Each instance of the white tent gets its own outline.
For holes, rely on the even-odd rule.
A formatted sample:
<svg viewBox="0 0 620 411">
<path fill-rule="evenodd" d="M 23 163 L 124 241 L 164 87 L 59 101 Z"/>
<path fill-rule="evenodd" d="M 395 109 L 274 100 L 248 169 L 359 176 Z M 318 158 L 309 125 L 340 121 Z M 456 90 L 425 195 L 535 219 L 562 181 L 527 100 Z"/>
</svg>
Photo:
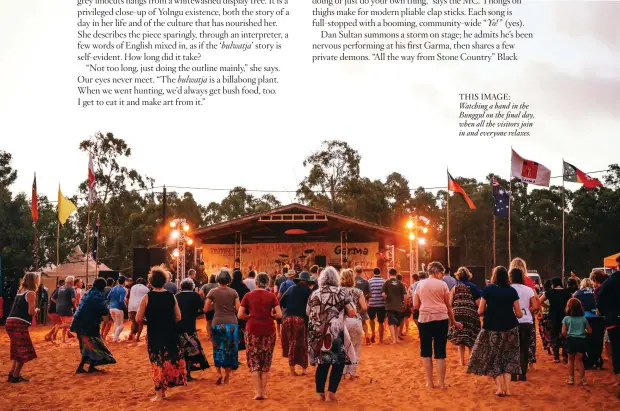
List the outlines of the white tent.
<svg viewBox="0 0 620 411">
<path fill-rule="evenodd" d="M 72 251 L 67 258 L 67 262 L 61 264 L 57 267 L 53 263 L 41 269 L 43 282 L 49 289 L 51 284 L 55 285 L 57 280 L 66 278 L 67 276 L 71 276 L 85 280 L 86 278 L 86 266 L 87 268 L 86 256 L 82 251 L 80 247 L 76 246 Z M 92 258 L 88 258 L 88 281 L 91 285 L 97 275 L 95 274 L 99 271 L 108 271 L 112 270 L 103 263 L 96 264 Z"/>
</svg>

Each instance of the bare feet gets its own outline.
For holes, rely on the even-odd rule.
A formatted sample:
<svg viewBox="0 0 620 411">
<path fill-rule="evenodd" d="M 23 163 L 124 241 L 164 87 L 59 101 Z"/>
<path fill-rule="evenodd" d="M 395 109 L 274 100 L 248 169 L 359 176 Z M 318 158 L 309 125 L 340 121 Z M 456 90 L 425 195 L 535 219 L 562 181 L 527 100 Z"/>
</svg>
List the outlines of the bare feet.
<svg viewBox="0 0 620 411">
<path fill-rule="evenodd" d="M 433 389 L 435 388 L 433 383 L 431 382 L 432 383 L 427 383 L 424 385 L 428 388 Z"/>
<path fill-rule="evenodd" d="M 254 396 L 253 399 L 254 400 L 261 400 L 264 398 L 260 395 L 258 394 Z"/>
<path fill-rule="evenodd" d="M 158 392 L 157 391 L 155 398 L 154 396 L 151 400 L 151 402 L 158 402 L 163 400 L 164 399 L 163 395 L 162 395 Z"/>
<path fill-rule="evenodd" d="M 307 376 L 308 375 L 307 370 L 308 369 L 304 368 L 301 375 L 303 376 Z"/>
<path fill-rule="evenodd" d="M 337 400 L 336 395 L 337 394 L 329 392 L 325 400 L 331 402 L 338 402 L 338 398 Z"/>
<path fill-rule="evenodd" d="M 223 380 L 223 384 L 228 384 L 230 379 L 230 376 L 225 376 Z"/>
<path fill-rule="evenodd" d="M 317 399 L 320 401 L 326 401 L 326 399 L 325 394 L 320 393 L 318 394 L 317 395 Z"/>
<path fill-rule="evenodd" d="M 290 371 L 290 376 L 291 376 L 295 377 L 299 375 L 294 371 Z"/>
<path fill-rule="evenodd" d="M 217 380 L 216 381 L 216 385 L 221 385 L 223 380 L 223 377 L 222 376 L 218 376 Z"/>
<path fill-rule="evenodd" d="M 439 388 L 443 390 L 446 390 L 447 388 L 445 384 L 439 384 L 438 387 Z"/>
</svg>

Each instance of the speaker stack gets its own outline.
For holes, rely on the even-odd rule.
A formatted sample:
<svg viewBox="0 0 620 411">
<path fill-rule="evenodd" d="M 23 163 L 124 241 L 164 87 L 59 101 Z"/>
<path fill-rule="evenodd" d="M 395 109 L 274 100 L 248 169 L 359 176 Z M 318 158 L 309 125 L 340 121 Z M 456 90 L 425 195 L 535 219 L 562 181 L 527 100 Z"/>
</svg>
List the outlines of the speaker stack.
<svg viewBox="0 0 620 411">
<path fill-rule="evenodd" d="M 456 271 L 461 265 L 460 247 L 450 247 L 450 266 L 448 265 L 447 256 L 447 247 L 443 246 L 431 246 L 431 260 L 440 262 L 444 267 L 452 273 L 456 272 Z"/>
<path fill-rule="evenodd" d="M 165 263 L 165 248 L 133 248 L 133 279 L 142 278 L 146 279 L 151 268 L 151 267 L 163 264 Z"/>
</svg>

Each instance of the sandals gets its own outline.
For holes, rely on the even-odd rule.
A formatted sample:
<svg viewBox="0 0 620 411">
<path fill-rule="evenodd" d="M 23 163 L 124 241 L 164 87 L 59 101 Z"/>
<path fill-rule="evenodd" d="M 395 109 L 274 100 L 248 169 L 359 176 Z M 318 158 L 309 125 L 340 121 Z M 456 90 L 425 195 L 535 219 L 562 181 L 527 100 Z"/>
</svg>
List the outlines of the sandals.
<svg viewBox="0 0 620 411">
<path fill-rule="evenodd" d="M 570 385 L 574 385 L 574 377 L 568 377 L 567 384 Z"/>
<path fill-rule="evenodd" d="M 219 376 L 216 381 L 216 385 L 222 385 L 223 379 L 223 377 L 221 376 Z"/>
</svg>

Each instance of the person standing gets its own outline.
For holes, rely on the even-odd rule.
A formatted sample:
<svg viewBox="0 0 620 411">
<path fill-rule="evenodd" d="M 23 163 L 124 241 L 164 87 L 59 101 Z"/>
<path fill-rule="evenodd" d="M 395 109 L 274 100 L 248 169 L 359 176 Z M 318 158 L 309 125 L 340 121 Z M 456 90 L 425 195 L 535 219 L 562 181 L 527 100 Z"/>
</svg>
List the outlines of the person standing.
<svg viewBox="0 0 620 411">
<path fill-rule="evenodd" d="M 37 319 L 37 323 L 41 325 L 47 325 L 47 317 L 48 311 L 49 295 L 48 290 L 43 284 L 39 284 L 37 292 L 37 302 L 39 310 L 39 315 Z"/>
<path fill-rule="evenodd" d="M 497 389 L 495 395 L 499 397 L 510 396 L 510 384 L 512 375 L 521 373 L 518 319 L 523 316 L 519 302 L 519 296 L 516 290 L 510 286 L 508 271 L 505 267 L 499 266 L 494 269 L 490 284 L 484 288 L 478 312 L 480 316 L 484 315 L 482 329 L 476 340 L 468 366 L 467 373 L 494 378 Z"/>
<path fill-rule="evenodd" d="M 524 284 L 524 274 L 522 270 L 518 268 L 512 268 L 510 274 L 511 287 L 516 290 L 519 297 L 519 305 L 523 315 L 518 320 L 521 373 L 520 375 L 514 374 L 511 376 L 512 381 L 526 381 L 529 362 L 529 352 L 532 345 L 531 339 L 536 337 L 534 319 L 534 315 L 540 310 L 540 302 L 534 291 L 529 287 Z"/>
<path fill-rule="evenodd" d="M 606 330 L 609 338 L 611 349 L 611 356 L 613 368 L 617 384 L 620 384 L 620 291 L 620 257 L 616 259 L 617 265 L 617 270 L 602 283 L 597 293 L 598 297 L 597 301 L 598 309 L 605 319 Z M 617 395 L 620 399 L 620 390 Z"/>
<path fill-rule="evenodd" d="M 176 295 L 176 297 L 181 315 L 181 320 L 178 324 L 180 336 L 180 342 L 186 365 L 186 369 L 187 381 L 194 381 L 191 372 L 195 370 L 202 370 L 210 368 L 199 339 L 198 340 L 196 325 L 196 317 L 203 315 L 203 302 L 199 294 L 195 291 L 195 283 L 190 277 L 181 282 L 181 292 Z"/>
<path fill-rule="evenodd" d="M 602 355 L 604 332 L 604 319 L 597 314 L 596 303 L 594 295 L 594 282 L 589 278 L 584 278 L 580 284 L 580 289 L 574 293 L 573 297 L 578 299 L 582 304 L 584 311 L 584 316 L 590 325 L 592 332 L 586 335 L 587 350 L 584 356 L 584 365 L 586 369 L 596 367 L 601 369 L 603 364 Z"/>
<path fill-rule="evenodd" d="M 114 323 L 109 313 L 102 317 L 101 332 L 102 341 L 106 341 L 109 333 Z M 109 300 L 109 294 L 111 290 L 115 284 L 115 280 L 112 278 L 107 278 L 106 282 L 106 286 L 104 289 L 103 294 L 104 300 L 109 310 L 110 307 Z"/>
<path fill-rule="evenodd" d="M 56 289 L 52 293 L 50 297 L 50 301 L 49 305 L 48 316 L 52 322 L 53 326 L 51 330 L 44 337 L 46 341 L 55 341 L 58 332 L 62 323 L 57 313 L 56 305 L 56 301 L 58 297 L 58 290 L 65 284 L 65 280 L 59 280 Z"/>
<path fill-rule="evenodd" d="M 108 296 L 110 307 L 110 315 L 114 323 L 114 327 L 113 342 L 120 342 L 120 336 L 124 327 L 124 311 L 126 308 L 125 301 L 125 297 L 127 293 L 127 289 L 125 287 L 126 278 L 123 276 L 119 276 L 118 281 L 118 285 L 112 288 Z"/>
<path fill-rule="evenodd" d="M 12 367 L 8 375 L 8 382 L 13 383 L 28 382 L 29 380 L 23 377 L 21 373 L 24 364 L 37 358 L 36 352 L 29 334 L 29 329 L 35 316 L 39 313 L 36 302 L 36 292 L 40 282 L 40 278 L 38 274 L 34 273 L 26 273 L 23 279 L 20 287 L 16 295 L 11 309 L 5 324 L 5 330 L 8 335 L 10 342 L 10 360 L 13 362 Z"/>
<path fill-rule="evenodd" d="M 175 282 L 173 281 L 171 275 L 168 280 L 164 286 L 164 289 L 169 292 L 175 295 L 178 293 L 178 288 Z"/>
<path fill-rule="evenodd" d="M 445 389 L 446 363 L 446 349 L 449 326 L 453 326 L 460 331 L 464 326 L 455 320 L 450 301 L 450 296 L 447 284 L 442 280 L 445 270 L 442 264 L 438 262 L 433 262 L 428 265 L 429 279 L 419 283 L 414 295 L 414 308 L 419 310 L 418 326 L 420 338 L 421 355 L 423 359 L 427 388 L 434 388 L 432 359 L 434 354 L 438 372 L 439 388 Z"/>
<path fill-rule="evenodd" d="M 218 374 L 217 385 L 229 383 L 231 372 L 237 369 L 239 364 L 238 359 L 238 323 L 236 315 L 240 306 L 240 302 L 237 292 L 228 286 L 233 281 L 230 273 L 227 269 L 222 269 L 215 279 L 219 285 L 217 288 L 211 290 L 207 296 L 205 302 L 204 311 L 207 312 L 214 306 L 214 317 L 212 322 L 211 335 L 213 346 L 213 357 L 215 366 Z M 225 369 L 225 376 L 222 376 L 222 369 Z"/>
<path fill-rule="evenodd" d="M 209 282 L 201 287 L 200 292 L 200 296 L 203 300 L 206 300 L 206 297 L 211 290 L 218 287 L 216 280 L 216 275 L 212 273 L 209 277 Z M 214 309 L 213 311 L 212 307 L 210 311 L 205 312 L 205 317 L 207 324 L 207 330 L 206 328 L 208 338 L 211 339 L 211 330 L 212 322 L 214 314 Z"/>
<path fill-rule="evenodd" d="M 282 316 L 278 300 L 274 294 L 265 290 L 269 282 L 269 276 L 265 273 L 260 273 L 256 279 L 255 290 L 245 295 L 241 301 L 238 316 L 239 320 L 247 321 L 245 338 L 246 342 L 246 354 L 248 367 L 251 373 L 255 391 L 254 401 L 267 399 L 267 385 L 269 372 L 271 367 L 276 338 L 274 320 Z"/>
<path fill-rule="evenodd" d="M 339 287 L 339 275 L 336 269 L 329 266 L 322 271 L 319 280 L 319 289 L 313 292 L 308 301 L 306 312 L 309 318 L 308 335 L 309 357 L 311 365 L 318 365 L 315 376 L 316 393 L 321 401 L 336 401 L 336 394 L 347 360 L 352 363 L 356 362 L 355 351 L 350 341 L 346 338 L 347 333 L 344 324 L 344 316 L 351 318 L 355 317 L 355 309 L 346 291 Z M 329 373 L 329 382 L 326 394 L 326 385 Z"/>
<path fill-rule="evenodd" d="M 375 268 L 373 271 L 373 277 L 368 280 L 370 291 L 370 297 L 368 307 L 368 313 L 370 321 L 371 337 L 371 343 L 375 343 L 375 318 L 378 322 L 379 342 L 383 344 L 384 332 L 384 325 L 386 313 L 385 306 L 385 300 L 382 294 L 383 286 L 385 281 L 381 276 L 381 272 L 379 268 Z"/>
<path fill-rule="evenodd" d="M 392 267 L 389 271 L 389 279 L 385 281 L 382 287 L 382 296 L 385 300 L 385 305 L 387 317 L 393 344 L 397 344 L 399 339 L 404 338 L 400 334 L 400 325 L 405 302 L 405 297 L 407 293 L 406 287 L 397 278 L 398 271 Z"/>
<path fill-rule="evenodd" d="M 71 327 L 72 331 L 76 332 L 79 343 L 81 355 L 81 360 L 75 374 L 103 372 L 95 367 L 99 366 L 117 363 L 111 353 L 106 346 L 100 335 L 100 326 L 102 315 L 109 314 L 109 309 L 106 304 L 103 295 L 106 284 L 106 280 L 102 278 L 97 278 L 93 284 L 93 288 L 82 296 L 74 317 Z M 89 364 L 88 372 L 84 368 L 85 364 Z"/>
<path fill-rule="evenodd" d="M 307 331 L 308 317 L 306 313 L 307 302 L 312 292 L 313 285 L 316 281 L 315 277 L 306 272 L 302 272 L 295 280 L 296 284 L 292 287 L 290 287 L 280 300 L 280 305 L 286 313 L 283 323 L 283 328 L 282 333 L 287 337 L 282 339 L 283 356 L 289 359 L 290 376 L 297 376 L 295 369 L 296 365 L 302 367 L 302 375 L 307 375 L 308 359 Z"/>
<path fill-rule="evenodd" d="M 575 368 L 579 371 L 581 385 L 587 385 L 585 374 L 585 370 L 583 358 L 587 350 L 586 334 L 591 334 L 592 330 L 584 315 L 583 307 L 580 301 L 576 298 L 572 298 L 567 302 L 566 311 L 567 316 L 564 317 L 562 327 L 562 333 L 566 340 L 566 346 L 569 357 L 568 362 L 569 376 L 567 381 L 568 385 L 573 385 Z"/>
<path fill-rule="evenodd" d="M 65 285 L 59 288 L 56 300 L 56 310 L 61 322 L 60 329 L 62 329 L 62 341 L 64 344 L 73 318 L 74 309 L 76 306 L 76 293 L 74 287 L 74 276 L 68 276 L 65 280 Z"/>
<path fill-rule="evenodd" d="M 195 269 L 190 269 L 188 272 L 188 278 L 191 279 L 194 284 L 194 291 L 197 292 L 199 291 L 200 287 L 200 283 L 197 279 L 197 274 Z"/>
<path fill-rule="evenodd" d="M 76 301 L 75 306 L 76 310 L 79 305 L 81 299 L 84 292 L 83 284 L 84 286 L 84 284 L 82 280 L 78 278 L 77 277 L 74 281 L 74 286 L 76 297 Z"/>
<path fill-rule="evenodd" d="M 128 315 L 131 322 L 131 331 L 128 340 L 136 339 L 139 343 L 143 328 L 143 326 L 138 323 L 136 319 L 142 298 L 150 291 L 145 284 L 145 280 L 142 278 L 138 278 L 135 284 L 131 287 L 127 305 Z"/>
<path fill-rule="evenodd" d="M 163 288 L 169 279 L 171 275 L 161 267 L 153 267 L 150 272 L 148 278 L 152 289 L 142 300 L 136 318 L 138 322 L 147 326 L 147 348 L 152 370 L 152 374 L 156 395 L 151 401 L 160 401 L 164 399 L 169 388 L 186 385 L 186 365 L 181 348 L 177 323 L 181 321 L 181 314 L 178 303 L 174 295 Z"/>
<path fill-rule="evenodd" d="M 352 270 L 348 269 L 342 271 L 340 281 L 340 285 L 347 293 L 356 309 L 356 314 L 354 318 L 345 317 L 345 325 L 349 333 L 350 339 L 356 354 L 356 364 L 346 365 L 343 372 L 345 376 L 349 374 L 352 380 L 358 378 L 357 373 L 357 367 L 360 361 L 361 353 L 362 337 L 363 333 L 361 317 L 367 310 L 367 305 L 362 291 L 354 286 L 356 285 Z"/>
<path fill-rule="evenodd" d="M 243 281 L 246 286 L 250 291 L 254 291 L 254 290 L 256 286 L 256 271 L 252 270 L 248 273 L 248 278 L 244 280 Z"/>
<path fill-rule="evenodd" d="M 362 291 L 365 301 L 368 302 L 370 298 L 370 288 L 368 280 L 365 279 L 363 275 L 363 267 L 359 265 L 355 267 L 355 287 Z M 368 323 L 369 317 L 366 309 L 365 312 L 361 314 L 360 319 L 361 317 L 362 326 L 365 338 L 366 345 L 370 345 L 371 341 L 369 336 Z"/>
<path fill-rule="evenodd" d="M 233 272 L 232 281 L 228 287 L 235 290 L 240 302 L 244 297 L 244 296 L 250 292 L 250 291 L 243 281 L 243 276 L 241 270 L 237 270 Z M 238 342 L 239 340 L 238 350 L 242 351 L 246 349 L 245 341 L 245 337 L 246 321 L 238 319 Z"/>
<path fill-rule="evenodd" d="M 450 327 L 448 335 L 448 340 L 458 347 L 459 355 L 459 364 L 463 366 L 467 365 L 465 358 L 465 349 L 467 348 L 469 352 L 468 359 L 471 355 L 471 350 L 480 331 L 480 318 L 478 312 L 478 308 L 482 292 L 475 284 L 471 283 L 472 273 L 465 267 L 460 267 L 456 274 L 457 282 L 450 292 L 450 304 L 454 313 L 455 320 L 463 324 L 463 328 L 459 330 L 454 327 Z"/>
<path fill-rule="evenodd" d="M 568 301 L 571 297 L 571 293 L 562 287 L 562 279 L 558 277 L 552 278 L 552 289 L 548 290 L 540 299 L 541 303 L 547 300 L 549 301 L 549 319 L 551 335 L 551 341 L 555 363 L 560 363 L 560 349 L 561 351 L 566 363 L 567 359 L 567 355 L 565 349 L 565 342 L 562 333 L 562 322 L 565 315 L 565 308 Z"/>
</svg>

